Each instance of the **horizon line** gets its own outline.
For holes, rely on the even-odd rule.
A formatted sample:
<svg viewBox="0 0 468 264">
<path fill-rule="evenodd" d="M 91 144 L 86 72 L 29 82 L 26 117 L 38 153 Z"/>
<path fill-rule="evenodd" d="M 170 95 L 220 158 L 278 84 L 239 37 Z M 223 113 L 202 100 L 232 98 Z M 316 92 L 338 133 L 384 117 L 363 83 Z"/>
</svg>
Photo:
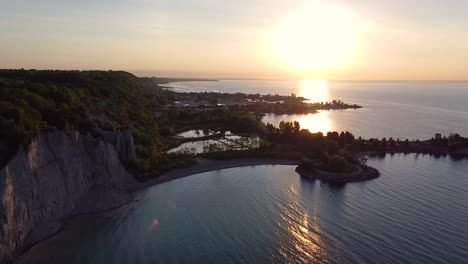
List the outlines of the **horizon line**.
<svg viewBox="0 0 468 264">
<path fill-rule="evenodd" d="M 387 82 L 394 81 L 431 81 L 442 82 L 446 81 L 451 82 L 468 82 L 468 78 L 466 79 L 398 79 L 389 79 L 369 78 L 367 79 L 327 78 L 297 77 L 298 78 L 283 78 L 261 77 L 217 77 L 200 75 L 195 77 L 187 72 L 187 76 L 181 75 L 178 77 L 167 75 L 163 75 L 159 76 L 151 74 L 143 74 L 143 71 L 135 70 L 126 70 L 106 69 L 108 70 L 100 69 L 62 69 L 44 68 L 40 69 L 32 68 L 0 68 L 0 70 L 20 70 L 53 71 L 121 71 L 129 73 L 141 78 L 147 77 L 147 78 L 170 79 L 177 79 L 184 80 L 184 79 L 196 81 L 209 81 L 232 80 L 252 80 L 287 81 L 310 80 L 342 81 L 350 81 L 348 82 L 357 81 L 383 81 Z"/>
</svg>

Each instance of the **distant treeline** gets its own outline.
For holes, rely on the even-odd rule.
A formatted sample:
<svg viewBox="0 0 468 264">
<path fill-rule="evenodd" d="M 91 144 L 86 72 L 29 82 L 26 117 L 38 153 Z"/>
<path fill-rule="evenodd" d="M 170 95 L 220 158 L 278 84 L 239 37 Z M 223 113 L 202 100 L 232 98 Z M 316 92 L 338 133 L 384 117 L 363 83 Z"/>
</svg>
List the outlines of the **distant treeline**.
<svg viewBox="0 0 468 264">
<path fill-rule="evenodd" d="M 218 81 L 215 79 L 207 79 L 189 78 L 163 78 L 151 77 L 147 77 L 145 78 L 149 79 L 156 84 L 161 84 L 159 85 L 168 84 L 174 82 L 187 82 L 204 81 Z"/>
<path fill-rule="evenodd" d="M 298 97 L 294 94 L 289 95 L 269 94 L 263 94 L 255 93 L 257 94 L 239 93 L 230 93 L 208 92 L 190 92 L 186 93 L 174 92 L 173 93 L 178 100 L 191 99 L 195 98 L 198 100 L 205 100 L 209 102 L 216 102 L 220 100 L 244 101 L 249 100 L 253 100 L 270 102 L 289 101 L 303 101 L 308 99 L 302 97 Z"/>
</svg>

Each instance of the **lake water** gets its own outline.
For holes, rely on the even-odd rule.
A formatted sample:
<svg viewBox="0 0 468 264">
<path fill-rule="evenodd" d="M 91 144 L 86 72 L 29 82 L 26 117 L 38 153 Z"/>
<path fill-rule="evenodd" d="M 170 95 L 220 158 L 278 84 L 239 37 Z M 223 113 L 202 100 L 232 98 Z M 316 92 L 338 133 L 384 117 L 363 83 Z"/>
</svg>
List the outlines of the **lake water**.
<svg viewBox="0 0 468 264">
<path fill-rule="evenodd" d="M 294 81 L 244 80 L 224 80 L 209 82 L 182 82 L 167 84 L 176 91 L 189 92 L 200 92 L 204 91 L 257 93 L 266 94 L 270 93 L 287 95 L 294 93 L 314 101 L 342 100 L 348 103 L 356 103 L 364 107 L 364 109 L 339 111 L 322 111 L 318 114 L 308 115 L 268 115 L 262 120 L 276 125 L 283 121 L 300 121 L 302 127 L 314 132 L 343 131 L 347 130 L 358 136 L 366 138 L 375 137 L 390 137 L 404 139 L 429 139 L 436 133 L 447 135 L 451 133 L 459 133 L 468 137 L 468 82 L 452 81 L 324 81 L 316 80 Z"/>
<path fill-rule="evenodd" d="M 66 225 L 60 234 L 32 248 L 27 257 L 35 263 L 423 263 L 436 263 L 459 264 L 468 262 L 468 160 L 454 160 L 448 157 L 436 158 L 425 155 L 398 155 L 369 159 L 369 164 L 381 171 L 381 177 L 368 182 L 348 184 L 339 188 L 332 188 L 319 182 L 302 179 L 294 172 L 295 166 L 262 166 L 242 167 L 204 173 L 176 180 L 152 187 L 143 192 L 138 202 L 112 214 L 81 216 Z"/>
</svg>

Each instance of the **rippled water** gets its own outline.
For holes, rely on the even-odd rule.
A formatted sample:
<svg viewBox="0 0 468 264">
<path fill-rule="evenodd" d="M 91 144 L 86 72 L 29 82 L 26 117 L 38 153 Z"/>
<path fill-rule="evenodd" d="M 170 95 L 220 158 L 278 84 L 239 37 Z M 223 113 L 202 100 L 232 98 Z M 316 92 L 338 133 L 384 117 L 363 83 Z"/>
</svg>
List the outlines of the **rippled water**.
<svg viewBox="0 0 468 264">
<path fill-rule="evenodd" d="M 453 132 L 468 135 L 468 82 L 452 81 L 312 81 L 235 80 L 224 80 L 215 82 L 190 82 L 169 84 L 177 91 L 208 91 L 258 93 L 264 94 L 275 93 L 287 95 L 294 93 L 316 101 L 344 100 L 349 103 L 356 103 L 363 106 L 363 109 L 342 111 L 323 111 L 318 114 L 304 115 L 269 115 L 264 118 L 264 122 L 269 122 L 276 125 L 283 121 L 300 121 L 302 127 L 314 132 L 343 131 L 349 131 L 356 135 L 366 138 L 375 137 L 390 137 L 404 139 L 429 139 L 436 133 L 442 133 L 446 135 Z"/>
<path fill-rule="evenodd" d="M 243 167 L 203 173 L 165 183 L 146 190 L 135 204 L 112 214 L 102 215 L 82 216 L 66 225 L 63 232 L 32 249 L 27 256 L 35 262 L 52 263 L 426 263 L 468 263 L 468 160 L 457 160 L 410 154 L 412 155 L 388 155 L 383 158 L 371 158 L 368 163 L 380 170 L 382 176 L 375 180 L 363 183 L 352 183 L 340 188 L 332 188 L 317 182 L 302 179 L 294 172 L 295 166 L 263 166 Z"/>
</svg>

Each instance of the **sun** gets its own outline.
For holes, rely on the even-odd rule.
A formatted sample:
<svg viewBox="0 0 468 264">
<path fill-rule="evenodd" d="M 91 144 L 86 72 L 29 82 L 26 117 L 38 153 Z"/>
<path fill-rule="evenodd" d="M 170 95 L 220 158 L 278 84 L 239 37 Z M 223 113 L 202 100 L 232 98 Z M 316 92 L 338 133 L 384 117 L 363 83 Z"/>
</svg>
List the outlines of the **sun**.
<svg viewBox="0 0 468 264">
<path fill-rule="evenodd" d="M 296 72 L 307 73 L 316 73 L 325 71 L 345 63 L 350 56 L 354 45 L 355 25 L 355 15 L 349 10 L 340 6 L 322 2 L 316 2 L 291 15 L 273 32 L 271 41 L 274 55 L 280 62 Z"/>
</svg>

